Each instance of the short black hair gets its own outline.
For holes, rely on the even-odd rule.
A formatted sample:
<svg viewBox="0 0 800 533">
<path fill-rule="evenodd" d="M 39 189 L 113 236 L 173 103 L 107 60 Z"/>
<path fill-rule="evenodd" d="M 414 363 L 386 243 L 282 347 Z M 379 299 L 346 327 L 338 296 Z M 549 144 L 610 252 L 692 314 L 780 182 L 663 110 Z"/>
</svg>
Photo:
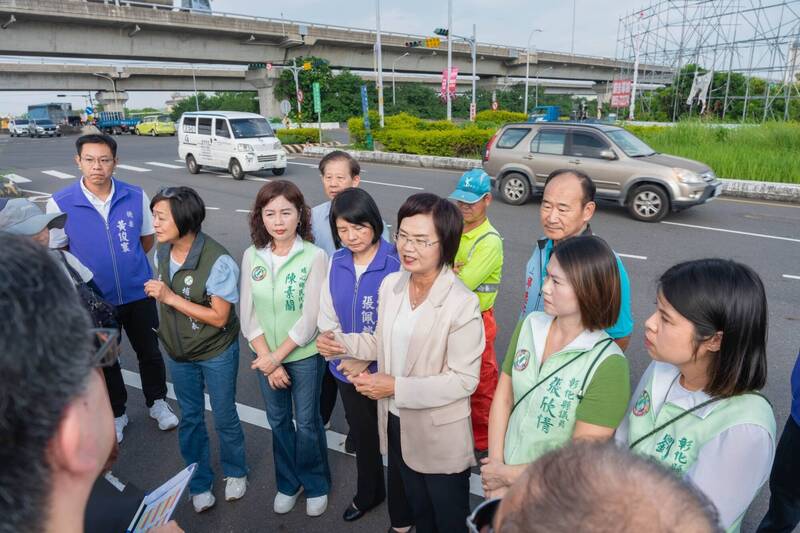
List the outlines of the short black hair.
<svg viewBox="0 0 800 533">
<path fill-rule="evenodd" d="M 78 156 L 81 156 L 82 152 L 82 147 L 86 144 L 106 144 L 110 149 L 114 158 L 116 158 L 117 152 L 117 143 L 112 137 L 106 134 L 88 134 L 82 136 L 77 139 L 75 144 L 76 146 Z"/>
<path fill-rule="evenodd" d="M 325 169 L 329 162 L 339 160 L 347 161 L 349 165 L 350 175 L 352 179 L 359 175 L 361 170 L 359 162 L 347 152 L 340 150 L 333 150 L 324 156 L 321 160 L 318 166 L 320 173 L 324 175 Z"/>
<path fill-rule="evenodd" d="M 188 233 L 196 234 L 200 232 L 206 213 L 204 202 L 197 192 L 192 188 L 184 186 L 177 187 L 169 187 L 161 189 L 152 199 L 150 203 L 151 212 L 158 202 L 164 201 L 168 201 L 170 206 L 171 215 L 178 229 L 180 238 L 184 236 Z"/>
<path fill-rule="evenodd" d="M 439 243 L 441 255 L 439 262 L 439 267 L 446 265 L 453 266 L 458 249 L 463 228 L 463 216 L 457 207 L 451 202 L 432 193 L 418 193 L 407 198 L 398 211 L 397 229 L 399 230 L 403 219 L 420 214 L 431 214 Z"/>
<path fill-rule="evenodd" d="M 377 243 L 380 239 L 383 232 L 384 226 L 378 207 L 371 195 L 362 189 L 358 188 L 348 188 L 337 194 L 331 204 L 329 219 L 333 239 L 337 249 L 342 246 L 338 233 L 336 221 L 340 217 L 352 224 L 366 225 L 371 227 L 374 233 L 372 243 Z"/>
<path fill-rule="evenodd" d="M 767 376 L 766 350 L 768 325 L 768 306 L 763 284 L 757 273 L 748 266 L 727 259 L 709 258 L 678 263 L 666 271 L 659 279 L 659 290 L 663 298 L 682 316 L 691 322 L 695 329 L 695 347 L 722 331 L 722 338 L 719 352 L 714 354 L 708 366 L 708 384 L 703 390 L 711 396 L 727 397 L 764 388 Z"/>
<path fill-rule="evenodd" d="M 65 409 L 74 399 L 85 391 L 92 368 L 91 359 L 90 320 L 70 280 L 48 250 L 27 237 L 0 232 L 0 332 L 0 474 L 0 533 L 43 531 L 49 508 L 52 486 L 52 473 L 47 454 L 49 444 L 57 432 Z"/>
<path fill-rule="evenodd" d="M 582 204 L 584 206 L 590 202 L 595 202 L 596 187 L 592 179 L 585 173 L 579 170 L 562 168 L 552 171 L 545 180 L 543 191 L 552 180 L 562 175 L 568 174 L 573 175 L 579 180 L 583 193 Z"/>
</svg>

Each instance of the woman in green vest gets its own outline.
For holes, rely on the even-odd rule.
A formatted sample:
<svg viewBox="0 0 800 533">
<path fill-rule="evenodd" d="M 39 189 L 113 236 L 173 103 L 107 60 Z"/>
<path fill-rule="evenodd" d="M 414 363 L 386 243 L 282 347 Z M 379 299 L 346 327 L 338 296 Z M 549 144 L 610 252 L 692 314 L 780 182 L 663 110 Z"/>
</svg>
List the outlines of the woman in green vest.
<svg viewBox="0 0 800 533">
<path fill-rule="evenodd" d="M 729 260 L 702 259 L 674 265 L 660 277 L 656 311 L 645 323 L 645 346 L 653 361 L 644 374 L 632 397 L 628 415 L 617 431 L 616 440 L 633 451 L 654 458 L 689 480 L 707 495 L 719 510 L 721 525 L 728 531 L 739 531 L 744 513 L 769 475 L 775 449 L 775 419 L 769 402 L 757 392 L 766 382 L 767 303 L 763 285 L 757 274 L 747 266 Z"/>
<path fill-rule="evenodd" d="M 533 312 L 519 322 L 512 336 L 490 411 L 489 426 L 489 456 L 482 461 L 481 476 L 485 495 L 489 498 L 501 497 L 530 463 L 548 451 L 580 438 L 609 440 L 624 416 L 630 395 L 629 366 L 621 350 L 604 330 L 614 324 L 618 316 L 621 294 L 617 262 L 614 254 L 604 240 L 594 236 L 581 236 L 566 240 L 554 248 L 553 255 L 546 268 L 547 275 L 542 288 L 544 312 Z"/>
<path fill-rule="evenodd" d="M 327 257 L 324 251 L 313 244 L 309 209 L 297 185 L 280 179 L 267 184 L 258 193 L 250 218 L 250 231 L 253 244 L 245 251 L 242 262 L 241 303 L 242 331 L 255 355 L 251 367 L 256 370 L 272 434 L 277 490 L 273 505 L 274 513 L 283 514 L 292 510 L 301 492 L 305 491 L 307 516 L 318 516 L 325 512 L 330 484 L 326 439 L 319 407 L 321 386 L 326 363 L 316 350 L 317 322 L 320 297 L 327 270 Z"/>
<path fill-rule="evenodd" d="M 211 491 L 214 474 L 210 465 L 208 436 L 205 425 L 205 391 L 209 393 L 220 450 L 223 472 L 226 478 L 225 498 L 230 501 L 241 498 L 245 494 L 247 469 L 245 458 L 244 436 L 235 404 L 236 386 L 239 363 L 239 323 L 234 307 L 238 300 L 239 268 L 225 248 L 200 230 L 205 216 L 205 206 L 197 192 L 188 187 L 169 187 L 161 190 L 150 202 L 158 244 L 154 257 L 156 279 L 145 282 L 145 293 L 160 303 L 159 336 L 169 356 L 167 363 L 181 412 L 179 438 L 181 453 L 187 464 L 199 464 L 189 485 L 195 512 L 205 511 L 216 503 Z"/>
</svg>

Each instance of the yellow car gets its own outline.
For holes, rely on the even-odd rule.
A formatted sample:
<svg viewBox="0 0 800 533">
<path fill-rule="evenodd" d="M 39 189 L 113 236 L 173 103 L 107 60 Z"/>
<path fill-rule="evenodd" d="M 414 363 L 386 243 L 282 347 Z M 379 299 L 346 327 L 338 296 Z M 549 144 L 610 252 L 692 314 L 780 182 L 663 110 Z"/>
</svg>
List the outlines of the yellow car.
<svg viewBox="0 0 800 533">
<path fill-rule="evenodd" d="M 138 135 L 149 135 L 153 136 L 162 135 L 175 135 L 176 131 L 174 123 L 168 115 L 152 115 L 146 116 L 135 126 L 135 133 Z"/>
</svg>

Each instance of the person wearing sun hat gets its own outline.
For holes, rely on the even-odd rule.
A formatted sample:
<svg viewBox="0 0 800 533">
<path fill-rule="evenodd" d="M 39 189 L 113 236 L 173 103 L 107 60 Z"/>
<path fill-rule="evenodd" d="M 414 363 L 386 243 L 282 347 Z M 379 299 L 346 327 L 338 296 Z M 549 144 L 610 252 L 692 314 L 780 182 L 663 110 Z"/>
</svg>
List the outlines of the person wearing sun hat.
<svg viewBox="0 0 800 533">
<path fill-rule="evenodd" d="M 0 199 L 0 231 L 29 237 L 46 248 L 49 246 L 49 230 L 55 228 L 59 229 L 64 227 L 68 214 L 59 212 L 49 213 L 43 213 L 41 209 L 32 202 L 26 198 L 16 198 L 14 199 Z M 69 276 L 69 272 L 64 262 L 78 274 L 84 283 L 89 283 L 93 277 L 92 272 L 73 255 L 63 250 L 63 255 L 56 258 L 58 263 L 64 268 L 65 273 Z"/>
<path fill-rule="evenodd" d="M 503 260 L 503 239 L 487 218 L 487 210 L 492 201 L 490 177 L 482 169 L 476 168 L 467 171 L 462 175 L 454 192 L 448 198 L 456 203 L 463 217 L 464 225 L 454 269 L 463 283 L 478 296 L 485 331 L 486 343 L 482 356 L 479 385 L 471 398 L 471 417 L 476 450 L 483 453 L 488 447 L 488 418 L 494 392 L 498 382 L 498 369 L 494 346 L 497 329 L 493 308 L 501 280 Z"/>
</svg>

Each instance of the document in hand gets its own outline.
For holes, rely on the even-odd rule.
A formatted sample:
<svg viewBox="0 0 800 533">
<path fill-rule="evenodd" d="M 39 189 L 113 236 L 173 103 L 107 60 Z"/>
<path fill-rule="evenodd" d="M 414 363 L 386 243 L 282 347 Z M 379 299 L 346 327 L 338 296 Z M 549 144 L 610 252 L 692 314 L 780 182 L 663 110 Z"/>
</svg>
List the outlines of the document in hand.
<svg viewBox="0 0 800 533">
<path fill-rule="evenodd" d="M 162 525 L 169 521 L 184 491 L 196 469 L 197 464 L 193 463 L 152 492 L 145 496 L 126 533 L 138 533 L 145 532 L 156 526 Z"/>
</svg>

